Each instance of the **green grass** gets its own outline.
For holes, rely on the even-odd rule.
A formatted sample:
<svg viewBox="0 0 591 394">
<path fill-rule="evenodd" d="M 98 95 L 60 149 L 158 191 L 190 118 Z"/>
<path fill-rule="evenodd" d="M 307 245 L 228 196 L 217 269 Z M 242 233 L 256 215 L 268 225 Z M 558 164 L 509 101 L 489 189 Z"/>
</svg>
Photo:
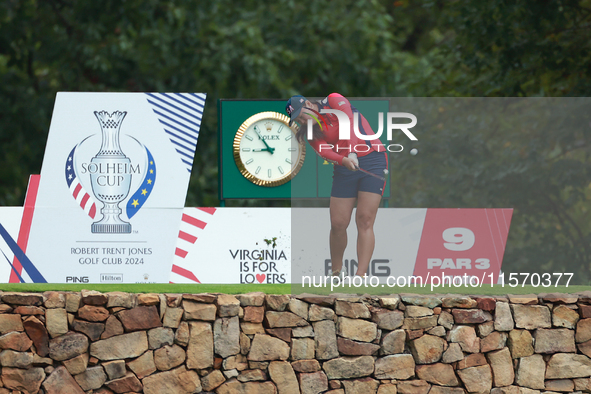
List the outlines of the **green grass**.
<svg viewBox="0 0 591 394">
<path fill-rule="evenodd" d="M 71 291 L 76 292 L 84 289 L 105 292 L 119 291 L 133 293 L 217 293 L 236 294 L 254 292 L 261 292 L 269 294 L 299 294 L 303 293 L 324 294 L 338 293 L 384 295 L 389 294 L 411 293 L 427 295 L 432 294 L 462 294 L 485 295 L 557 293 L 574 293 L 587 290 L 591 290 L 591 286 L 569 286 L 547 287 L 519 286 L 515 287 L 495 285 L 495 286 L 486 285 L 474 288 L 464 286 L 460 287 L 448 286 L 431 289 L 429 286 L 419 287 L 410 286 L 404 287 L 337 287 L 331 292 L 330 286 L 318 288 L 298 285 L 281 284 L 149 284 L 0 284 L 0 291 L 17 292 Z"/>
<path fill-rule="evenodd" d="M 263 292 L 269 294 L 289 294 L 291 290 L 290 284 L 184 284 L 0 284 L 0 291 L 21 292 L 69 291 L 77 292 L 81 290 L 96 290 L 102 292 L 108 292 L 119 291 L 133 293 L 216 293 L 236 294 L 254 292 Z"/>
</svg>

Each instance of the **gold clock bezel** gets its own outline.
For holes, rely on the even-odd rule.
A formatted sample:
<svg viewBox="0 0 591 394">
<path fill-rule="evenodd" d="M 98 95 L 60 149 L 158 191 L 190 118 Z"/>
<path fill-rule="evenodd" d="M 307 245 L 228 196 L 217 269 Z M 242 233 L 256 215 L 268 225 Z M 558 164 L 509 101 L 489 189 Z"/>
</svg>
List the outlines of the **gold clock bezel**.
<svg viewBox="0 0 591 394">
<path fill-rule="evenodd" d="M 270 119 L 280 121 L 294 134 L 293 136 L 295 139 L 295 125 L 292 129 L 289 125 L 290 118 L 283 114 L 272 111 L 265 111 L 253 115 L 244 121 L 236 133 L 233 144 L 233 153 L 236 164 L 239 170 L 244 177 L 251 182 L 259 186 L 268 187 L 275 187 L 286 183 L 298 174 L 304 162 L 306 151 L 306 145 L 299 143 L 300 147 L 300 153 L 295 167 L 279 179 L 271 181 L 262 179 L 248 171 L 245 166 L 240 157 L 240 144 L 246 130 L 253 124 L 265 119 Z"/>
</svg>

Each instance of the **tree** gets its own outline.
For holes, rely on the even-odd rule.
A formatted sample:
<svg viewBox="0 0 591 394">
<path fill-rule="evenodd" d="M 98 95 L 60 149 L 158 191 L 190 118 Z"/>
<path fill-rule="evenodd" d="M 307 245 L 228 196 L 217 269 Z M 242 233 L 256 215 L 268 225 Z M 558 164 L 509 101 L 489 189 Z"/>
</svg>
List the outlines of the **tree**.
<svg viewBox="0 0 591 394">
<path fill-rule="evenodd" d="M 351 97 L 572 97 L 588 95 L 591 89 L 589 22 L 591 17 L 590 0 L 452 1 L 433 0 L 299 1 L 244 1 L 239 4 L 230 0 L 167 2 L 144 0 L 87 2 L 68 0 L 9 0 L 0 4 L 0 205 L 22 205 L 29 173 L 39 173 L 56 91 L 185 91 L 209 93 L 186 206 L 217 206 L 217 99 L 222 98 L 286 98 L 296 93 L 320 97 L 335 91 Z M 519 124 L 519 113 L 511 113 L 514 122 L 506 124 L 479 109 L 486 128 L 466 122 L 460 129 L 448 126 L 457 112 L 447 110 L 439 113 L 438 101 L 426 102 L 423 109 L 434 108 L 428 117 L 433 133 L 420 136 L 420 152 L 415 161 L 394 160 L 402 171 L 393 171 L 393 184 L 404 186 L 395 190 L 390 206 L 512 206 L 516 208 L 505 261 L 517 270 L 572 270 L 580 273 L 581 280 L 590 280 L 589 159 L 589 129 L 548 127 L 513 130 L 507 124 Z M 587 112 L 582 108 L 580 119 L 586 120 Z M 254 202 L 237 201 L 244 206 Z"/>
<path fill-rule="evenodd" d="M 401 195 L 397 202 L 402 206 L 455 207 L 514 207 L 515 211 L 504 260 L 504 270 L 511 272 L 576 272 L 574 283 L 588 283 L 591 279 L 591 236 L 590 216 L 591 201 L 591 124 L 587 109 L 590 100 L 576 99 L 553 101 L 532 99 L 523 102 L 507 99 L 500 101 L 488 100 L 487 108 L 473 107 L 464 102 L 454 109 L 455 100 L 430 101 L 429 124 L 425 126 L 431 133 L 423 136 L 420 148 L 430 156 L 422 161 L 401 160 L 401 166 L 409 174 L 395 176 Z M 439 21 L 430 33 L 440 41 L 421 53 L 420 58 L 434 71 L 428 78 L 428 96 L 538 97 L 585 96 L 591 92 L 589 24 L 591 20 L 591 5 L 588 1 L 452 2 L 423 1 L 421 5 L 437 10 Z"/>
<path fill-rule="evenodd" d="M 205 2 L 194 0 L 181 3 L 131 0 L 127 1 L 83 2 L 60 0 L 5 1 L 0 7 L 0 47 L 1 109 L 0 205 L 22 205 L 28 174 L 39 172 L 54 98 L 57 91 L 197 91 L 209 93 L 187 202 L 188 206 L 217 204 L 217 99 L 287 97 L 296 92 L 312 95 L 324 94 L 327 90 L 359 95 L 387 93 L 381 85 L 384 76 L 371 70 L 381 70 L 393 50 L 390 33 L 387 28 L 391 19 L 378 1 L 361 4 L 353 1 L 341 2 L 242 2 L 240 7 L 228 0 Z"/>
</svg>

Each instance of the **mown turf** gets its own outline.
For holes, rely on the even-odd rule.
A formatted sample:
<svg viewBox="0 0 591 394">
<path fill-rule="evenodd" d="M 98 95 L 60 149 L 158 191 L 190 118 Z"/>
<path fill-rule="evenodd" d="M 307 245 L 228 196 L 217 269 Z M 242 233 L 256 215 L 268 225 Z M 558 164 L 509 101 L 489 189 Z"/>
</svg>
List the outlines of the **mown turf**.
<svg viewBox="0 0 591 394">
<path fill-rule="evenodd" d="M 375 287 L 368 286 L 356 287 L 334 287 L 331 292 L 330 282 L 327 287 L 319 287 L 284 284 L 0 284 L 0 291 L 21 292 L 70 291 L 76 292 L 83 289 L 104 292 L 118 291 L 134 293 L 217 293 L 236 294 L 254 292 L 263 292 L 269 294 L 298 294 L 302 293 L 325 294 L 337 293 L 358 294 L 369 294 L 378 295 L 408 293 L 423 294 L 471 294 L 486 295 L 560 293 L 574 293 L 587 290 L 591 290 L 591 286 L 566 286 L 550 287 L 516 286 L 484 285 L 480 287 L 461 286 L 461 287 L 448 286 L 442 287 L 418 286 L 394 287 L 381 286 Z"/>
<path fill-rule="evenodd" d="M 66 291 L 95 290 L 102 292 L 107 292 L 118 291 L 134 293 L 217 293 L 236 294 L 254 292 L 263 292 L 269 294 L 290 294 L 291 288 L 289 284 L 267 284 L 263 285 L 257 284 L 171 284 L 0 284 L 0 291 L 25 292 Z"/>
</svg>

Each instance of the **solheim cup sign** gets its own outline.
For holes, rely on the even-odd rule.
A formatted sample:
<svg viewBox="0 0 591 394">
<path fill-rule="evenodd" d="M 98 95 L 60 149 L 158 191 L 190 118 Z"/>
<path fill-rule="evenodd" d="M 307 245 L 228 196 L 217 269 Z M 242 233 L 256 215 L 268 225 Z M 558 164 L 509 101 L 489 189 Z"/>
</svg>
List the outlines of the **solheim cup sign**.
<svg viewBox="0 0 591 394">
<path fill-rule="evenodd" d="M 123 153 L 120 147 L 119 134 L 121 124 L 127 112 L 116 111 L 111 114 L 104 111 L 94 113 L 101 127 L 102 137 L 101 149 L 96 156 L 92 158 L 90 163 L 82 164 L 84 171 L 90 173 L 91 184 L 94 196 L 103 203 L 104 207 L 101 211 L 103 219 L 92 224 L 92 233 L 131 233 L 131 224 L 123 221 L 120 217 L 121 211 L 118 205 L 128 196 L 131 187 L 132 173 L 141 174 L 140 165 L 133 166 L 130 159 Z"/>
<path fill-rule="evenodd" d="M 45 281 L 56 283 L 132 283 L 167 282 L 170 274 L 205 102 L 205 94 L 183 93 L 59 93 L 55 104 L 29 238 L 27 256 Z"/>
</svg>

